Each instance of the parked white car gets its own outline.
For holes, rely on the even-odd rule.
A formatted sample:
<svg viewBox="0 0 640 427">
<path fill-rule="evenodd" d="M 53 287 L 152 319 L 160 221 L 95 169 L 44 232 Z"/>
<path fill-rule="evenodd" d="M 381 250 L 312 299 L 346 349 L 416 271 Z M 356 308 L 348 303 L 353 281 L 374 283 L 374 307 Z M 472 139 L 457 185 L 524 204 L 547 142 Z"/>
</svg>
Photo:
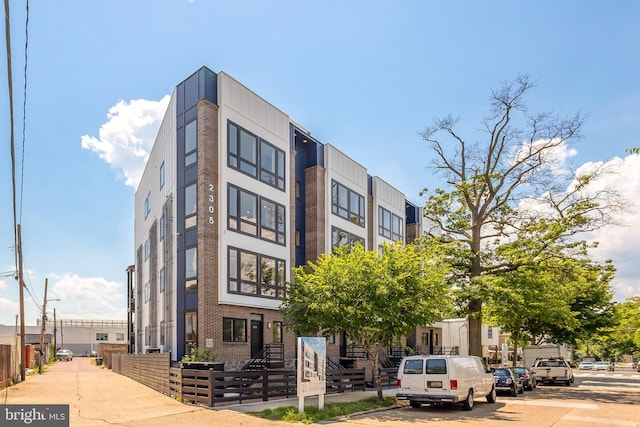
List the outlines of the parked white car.
<svg viewBox="0 0 640 427">
<path fill-rule="evenodd" d="M 485 397 L 488 403 L 496 402 L 496 391 L 492 372 L 481 358 L 473 356 L 462 356 L 450 355 L 432 356 L 419 355 L 404 357 L 400 365 L 397 377 L 399 389 L 395 397 L 400 400 L 408 400 L 412 408 L 419 408 L 421 404 L 440 403 L 462 403 L 463 410 L 472 410 L 475 397 Z"/>
<path fill-rule="evenodd" d="M 590 361 L 583 361 L 579 363 L 578 369 L 583 370 L 589 370 L 593 369 L 594 362 Z"/>
<path fill-rule="evenodd" d="M 614 371 L 614 365 L 609 362 L 603 361 L 597 361 L 593 366 L 592 370 L 599 371 L 599 370 L 610 371 Z"/>
</svg>

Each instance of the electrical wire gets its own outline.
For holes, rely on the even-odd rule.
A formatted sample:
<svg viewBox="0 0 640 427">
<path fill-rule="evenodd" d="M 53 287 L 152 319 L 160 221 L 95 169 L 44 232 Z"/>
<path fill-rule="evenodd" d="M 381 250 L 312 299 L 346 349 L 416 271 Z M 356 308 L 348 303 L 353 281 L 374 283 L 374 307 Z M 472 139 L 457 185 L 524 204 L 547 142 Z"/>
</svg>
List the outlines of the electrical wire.
<svg viewBox="0 0 640 427">
<path fill-rule="evenodd" d="M 25 153 L 26 129 L 26 118 L 27 96 L 27 77 L 28 55 L 28 47 L 29 35 L 28 31 L 29 17 L 29 1 L 26 0 L 26 9 L 25 32 L 24 73 L 23 103 L 23 118 L 22 141 L 21 173 L 20 184 L 20 194 L 19 198 L 20 202 L 19 215 L 19 223 L 23 222 L 22 221 L 23 190 L 24 188 L 24 175 Z"/>
</svg>

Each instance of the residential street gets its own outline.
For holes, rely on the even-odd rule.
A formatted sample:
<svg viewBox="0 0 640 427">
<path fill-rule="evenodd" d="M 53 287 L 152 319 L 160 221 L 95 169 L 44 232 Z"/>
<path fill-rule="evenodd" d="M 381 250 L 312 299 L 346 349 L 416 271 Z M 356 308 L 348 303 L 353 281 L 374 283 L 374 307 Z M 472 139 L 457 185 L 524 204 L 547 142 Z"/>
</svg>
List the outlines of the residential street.
<svg viewBox="0 0 640 427">
<path fill-rule="evenodd" d="M 292 423 L 267 421 L 245 413 L 259 411 L 265 407 L 296 406 L 296 399 L 234 406 L 226 409 L 211 409 L 185 405 L 109 370 L 96 367 L 90 358 L 75 357 L 72 362 L 58 362 L 48 367 L 45 374 L 30 376 L 25 382 L 0 391 L 3 404 L 70 404 L 70 426 L 185 426 L 246 426 L 257 427 L 292 426 Z M 640 374 L 627 368 L 620 368 L 613 372 L 575 371 L 576 381 L 572 386 L 541 386 L 516 397 L 500 395 L 496 404 L 488 404 L 483 399 L 477 400 L 473 411 L 463 411 L 457 406 L 445 407 L 424 406 L 419 409 L 406 407 L 354 416 L 331 424 L 335 426 L 381 426 L 390 427 L 431 425 L 444 426 L 534 426 L 538 427 L 640 426 Z M 360 399 L 374 394 L 374 392 L 341 394 L 339 398 Z"/>
</svg>

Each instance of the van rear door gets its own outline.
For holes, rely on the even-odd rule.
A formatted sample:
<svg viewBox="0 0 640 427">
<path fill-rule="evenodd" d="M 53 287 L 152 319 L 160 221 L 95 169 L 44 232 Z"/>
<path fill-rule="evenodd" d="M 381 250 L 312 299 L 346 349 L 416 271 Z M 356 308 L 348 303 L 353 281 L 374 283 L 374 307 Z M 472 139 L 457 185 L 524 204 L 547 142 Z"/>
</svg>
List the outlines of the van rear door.
<svg viewBox="0 0 640 427">
<path fill-rule="evenodd" d="M 425 379 L 424 390 L 428 392 L 435 392 L 451 390 L 453 385 L 450 384 L 447 360 L 443 358 L 429 358 L 425 360 Z"/>
<path fill-rule="evenodd" d="M 405 359 L 404 364 L 400 367 L 401 371 L 399 376 L 401 379 L 400 390 L 407 393 L 423 392 L 424 366 L 424 359 L 420 358 L 416 358 L 414 359 Z"/>
</svg>

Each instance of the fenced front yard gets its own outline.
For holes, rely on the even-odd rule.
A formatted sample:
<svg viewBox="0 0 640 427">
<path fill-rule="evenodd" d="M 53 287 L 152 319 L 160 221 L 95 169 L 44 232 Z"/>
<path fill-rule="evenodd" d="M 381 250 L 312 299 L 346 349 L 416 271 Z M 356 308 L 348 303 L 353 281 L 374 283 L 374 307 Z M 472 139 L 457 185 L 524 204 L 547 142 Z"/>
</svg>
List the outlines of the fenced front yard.
<svg viewBox="0 0 640 427">
<path fill-rule="evenodd" d="M 113 354 L 113 371 L 126 376 L 164 394 L 174 397 L 185 403 L 202 405 L 210 407 L 233 404 L 293 397 L 297 396 L 297 384 L 296 371 L 284 369 L 225 371 L 210 369 L 190 369 L 170 367 L 171 361 L 168 353 L 138 355 Z M 365 368 L 358 369 L 326 369 L 327 394 L 366 390 Z M 395 372 L 381 370 L 381 381 L 384 387 L 395 387 Z"/>
</svg>

